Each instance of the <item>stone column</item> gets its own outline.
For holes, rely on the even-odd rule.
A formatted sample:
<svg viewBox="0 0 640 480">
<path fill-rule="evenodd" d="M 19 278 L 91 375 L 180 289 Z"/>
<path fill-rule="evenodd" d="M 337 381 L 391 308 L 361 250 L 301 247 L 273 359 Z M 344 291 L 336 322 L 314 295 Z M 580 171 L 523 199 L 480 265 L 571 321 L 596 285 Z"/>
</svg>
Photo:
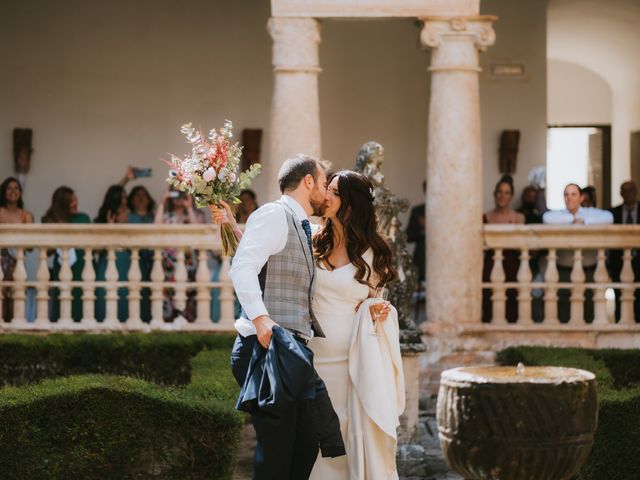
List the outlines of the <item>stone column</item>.
<svg viewBox="0 0 640 480">
<path fill-rule="evenodd" d="M 495 16 L 446 18 L 440 17 L 425 18 L 420 40 L 424 46 L 431 48 L 431 86 L 428 133 L 426 210 L 427 226 L 427 317 L 429 325 L 458 324 L 466 322 L 479 323 L 481 318 L 482 228 L 482 172 L 479 85 L 479 52 L 493 44 L 496 36 L 491 26 Z"/>
<path fill-rule="evenodd" d="M 265 171 L 269 179 L 269 200 L 279 198 L 280 194 L 275 178 L 280 167 L 284 161 L 298 153 L 303 153 L 321 157 L 321 142 L 318 89 L 319 59 L 318 47 L 320 42 L 320 26 L 318 20 L 311 18 L 289 18 L 280 17 L 269 19 L 268 30 L 273 40 L 274 85 L 270 124 L 270 148 Z"/>
</svg>

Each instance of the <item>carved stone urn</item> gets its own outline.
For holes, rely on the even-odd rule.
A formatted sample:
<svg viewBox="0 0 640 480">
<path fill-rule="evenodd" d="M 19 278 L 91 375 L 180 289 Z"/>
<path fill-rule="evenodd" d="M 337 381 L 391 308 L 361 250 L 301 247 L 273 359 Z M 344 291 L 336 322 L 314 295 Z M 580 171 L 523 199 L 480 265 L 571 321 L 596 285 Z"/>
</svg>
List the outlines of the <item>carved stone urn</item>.
<svg viewBox="0 0 640 480">
<path fill-rule="evenodd" d="M 572 478 L 586 461 L 591 449 L 597 423 L 598 404 L 595 377 L 591 372 L 576 369 L 553 367 L 524 367 L 520 364 L 516 367 L 465 367 L 448 370 L 442 373 L 437 405 L 437 418 L 440 442 L 445 458 L 452 469 L 467 480 L 560 480 Z"/>
</svg>

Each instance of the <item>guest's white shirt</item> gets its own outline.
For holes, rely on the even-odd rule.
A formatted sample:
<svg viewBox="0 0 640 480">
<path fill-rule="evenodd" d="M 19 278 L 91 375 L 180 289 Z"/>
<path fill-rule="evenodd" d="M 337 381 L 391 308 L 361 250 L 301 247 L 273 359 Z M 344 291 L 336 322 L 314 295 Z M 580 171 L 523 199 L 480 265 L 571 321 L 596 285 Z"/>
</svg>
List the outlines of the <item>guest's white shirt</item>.
<svg viewBox="0 0 640 480">
<path fill-rule="evenodd" d="M 573 224 L 574 219 L 582 219 L 585 225 L 613 224 L 613 216 L 611 212 L 591 207 L 579 207 L 575 214 L 571 214 L 567 209 L 548 211 L 543 214 L 543 223 L 547 224 L 566 225 Z M 573 250 L 562 249 L 557 251 L 556 265 L 567 268 L 571 268 L 573 264 Z M 597 252 L 594 250 L 582 250 L 582 263 L 584 267 L 592 267 L 596 265 L 597 261 Z"/>
<path fill-rule="evenodd" d="M 613 216 L 611 212 L 591 207 L 579 207 L 575 214 L 571 214 L 567 209 L 561 210 L 552 210 L 548 211 L 543 214 L 543 223 L 548 224 L 565 225 L 573 223 L 575 219 L 582 219 L 585 225 L 612 224 L 613 222 Z"/>
<path fill-rule="evenodd" d="M 233 260 L 231 269 L 229 274 L 232 280 L 237 297 L 248 319 L 243 317 L 236 320 L 235 325 L 236 330 L 243 336 L 256 335 L 255 325 L 250 321 L 268 313 L 264 304 L 258 276 L 260 272 L 270 257 L 282 251 L 286 246 L 288 235 L 288 227 L 286 213 L 280 205 L 271 202 L 254 211 L 248 219 L 240 242 Z M 283 195 L 280 200 L 291 208 L 300 222 L 308 217 L 302 206 L 294 199 L 287 195 Z"/>
</svg>

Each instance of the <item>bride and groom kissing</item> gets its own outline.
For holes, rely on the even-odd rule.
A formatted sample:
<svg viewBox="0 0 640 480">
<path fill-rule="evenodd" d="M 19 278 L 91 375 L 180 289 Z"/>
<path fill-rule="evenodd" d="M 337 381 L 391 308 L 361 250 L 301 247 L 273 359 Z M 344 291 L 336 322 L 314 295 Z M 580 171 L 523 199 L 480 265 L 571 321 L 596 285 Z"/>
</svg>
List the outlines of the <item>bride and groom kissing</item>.
<svg viewBox="0 0 640 480">
<path fill-rule="evenodd" d="M 323 162 L 311 156 L 298 155 L 285 161 L 277 177 L 283 197 L 261 207 L 250 216 L 242 233 L 233 225 L 239 241 L 230 274 L 243 313 L 235 324 L 238 334 L 231 355 L 231 371 L 242 388 L 236 408 L 250 412 L 257 439 L 254 457 L 254 480 L 382 480 L 398 478 L 395 461 L 398 419 L 404 408 L 404 387 L 396 310 L 377 293 L 397 277 L 390 249 L 377 230 L 371 183 L 363 174 L 345 170 L 327 176 Z M 235 223 L 229 206 L 222 201 L 222 207 L 210 207 L 214 223 Z M 309 216 L 322 218 L 321 225 L 310 224 Z"/>
</svg>

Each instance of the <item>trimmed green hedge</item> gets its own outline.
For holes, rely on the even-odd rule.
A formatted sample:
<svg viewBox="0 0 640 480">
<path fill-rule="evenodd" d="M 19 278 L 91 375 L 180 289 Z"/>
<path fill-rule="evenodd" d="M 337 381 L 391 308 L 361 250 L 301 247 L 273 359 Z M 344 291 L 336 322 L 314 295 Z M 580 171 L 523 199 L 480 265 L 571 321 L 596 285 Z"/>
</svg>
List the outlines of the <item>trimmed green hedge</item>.
<svg viewBox="0 0 640 480">
<path fill-rule="evenodd" d="M 498 353 L 497 362 L 504 365 L 515 365 L 519 362 L 529 365 L 548 365 L 572 367 L 589 370 L 596 375 L 599 397 L 599 412 L 598 427 L 593 448 L 588 460 L 576 478 L 580 480 L 637 480 L 640 476 L 640 386 L 640 350 L 603 350 L 567 349 L 536 347 L 511 347 Z"/>
<path fill-rule="evenodd" d="M 212 349 L 219 348 L 231 349 L 233 338 L 227 335 L 153 333 L 151 334 L 117 334 L 95 335 L 80 334 L 76 335 L 60 334 L 41 336 L 12 334 L 0 336 L 0 386 L 8 385 L 17 386 L 35 382 L 48 378 L 70 375 L 93 374 L 120 375 L 139 378 L 169 385 L 184 385 L 190 382 L 191 374 L 190 359 L 204 348 Z"/>
<path fill-rule="evenodd" d="M 137 368 L 136 373 L 144 372 L 148 377 L 169 378 L 165 373 L 178 371 L 173 367 L 161 368 L 161 375 L 155 375 L 150 366 L 162 366 L 160 351 L 164 352 L 167 365 L 177 365 L 169 345 L 177 346 L 179 353 L 206 348 L 191 359 L 192 382 L 185 386 L 166 386 L 139 379 L 105 375 L 88 375 L 49 379 L 33 385 L 0 388 L 0 478 L 21 480 L 40 479 L 226 479 L 230 479 L 244 417 L 233 408 L 239 390 L 227 363 L 232 338 L 178 334 L 174 335 L 150 335 L 145 338 L 125 339 L 126 335 L 102 335 L 104 352 L 88 356 L 92 368 L 107 369 L 95 361 L 102 358 L 115 359 L 118 365 L 133 365 L 132 359 L 137 358 L 144 362 L 144 368 Z M 68 339 L 72 350 L 88 352 L 87 347 L 94 339 L 79 339 L 69 336 L 58 336 L 47 343 L 47 337 L 35 337 L 59 351 Z M 154 363 L 135 353 L 135 341 L 154 356 Z M 126 359 L 116 358 L 104 340 L 112 337 L 114 350 L 127 353 Z M 32 354 L 36 349 L 29 339 L 18 339 L 16 335 L 12 345 L 23 343 Z M 43 347 L 44 359 L 79 357 L 48 355 L 47 349 Z M 64 374 L 64 370 L 57 368 L 56 373 Z M 156 341 L 158 349 L 149 347 Z"/>
</svg>

